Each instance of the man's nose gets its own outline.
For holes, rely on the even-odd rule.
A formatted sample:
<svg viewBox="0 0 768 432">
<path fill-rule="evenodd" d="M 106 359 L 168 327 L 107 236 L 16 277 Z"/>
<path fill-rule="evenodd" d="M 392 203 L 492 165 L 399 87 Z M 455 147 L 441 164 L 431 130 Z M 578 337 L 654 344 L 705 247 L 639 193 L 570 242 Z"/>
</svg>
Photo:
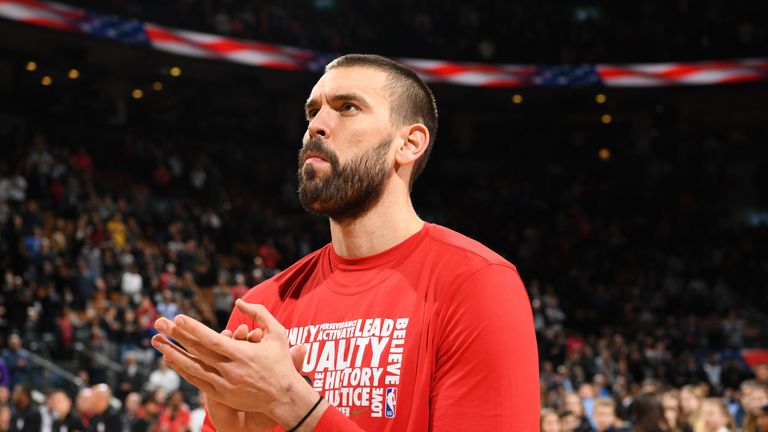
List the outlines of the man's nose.
<svg viewBox="0 0 768 432">
<path fill-rule="evenodd" d="M 308 131 L 311 138 L 315 137 L 319 137 L 325 139 L 329 139 L 330 135 L 329 119 L 325 116 L 325 110 L 321 109 L 312 119 L 309 123 L 308 127 Z"/>
</svg>

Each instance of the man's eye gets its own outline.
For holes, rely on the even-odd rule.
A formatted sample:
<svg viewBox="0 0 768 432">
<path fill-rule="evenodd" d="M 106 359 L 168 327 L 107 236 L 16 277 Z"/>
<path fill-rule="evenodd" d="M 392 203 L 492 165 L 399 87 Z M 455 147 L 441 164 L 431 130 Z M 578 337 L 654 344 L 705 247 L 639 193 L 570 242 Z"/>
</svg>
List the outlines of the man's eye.
<svg viewBox="0 0 768 432">
<path fill-rule="evenodd" d="M 314 118 L 317 114 L 318 110 L 314 109 L 313 110 L 309 110 L 306 112 L 306 116 L 307 120 L 310 120 Z"/>
<path fill-rule="evenodd" d="M 358 107 L 352 104 L 348 103 L 342 105 L 341 110 L 343 112 L 356 112 L 358 111 Z"/>
</svg>

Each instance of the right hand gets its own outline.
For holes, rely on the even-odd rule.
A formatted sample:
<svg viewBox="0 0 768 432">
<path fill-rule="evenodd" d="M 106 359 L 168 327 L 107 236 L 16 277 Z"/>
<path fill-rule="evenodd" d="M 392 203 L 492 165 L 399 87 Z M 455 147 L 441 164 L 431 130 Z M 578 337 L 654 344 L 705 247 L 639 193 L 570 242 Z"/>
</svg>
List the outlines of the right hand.
<svg viewBox="0 0 768 432">
<path fill-rule="evenodd" d="M 209 416 L 218 430 L 222 432 L 249 432 L 253 431 L 258 432 L 271 430 L 278 424 L 264 413 L 239 411 L 213 399 L 208 396 L 207 405 Z M 259 327 L 250 331 L 245 324 L 241 324 L 234 332 L 224 329 L 221 334 L 237 340 L 247 340 L 253 343 L 259 343 L 263 336 L 263 332 Z M 294 366 L 299 373 L 301 373 L 303 362 L 307 351 L 305 345 L 298 345 L 291 348 L 291 355 Z"/>
</svg>

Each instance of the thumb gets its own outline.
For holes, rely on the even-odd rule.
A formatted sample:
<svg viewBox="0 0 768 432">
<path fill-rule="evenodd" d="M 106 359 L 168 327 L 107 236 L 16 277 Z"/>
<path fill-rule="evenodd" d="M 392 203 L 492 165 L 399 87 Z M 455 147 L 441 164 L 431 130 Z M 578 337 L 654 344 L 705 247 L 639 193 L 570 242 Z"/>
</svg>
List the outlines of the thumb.
<svg viewBox="0 0 768 432">
<path fill-rule="evenodd" d="M 301 344 L 290 348 L 290 352 L 294 367 L 300 374 L 302 371 L 305 356 L 307 353 L 307 349 L 305 345 Z"/>
</svg>

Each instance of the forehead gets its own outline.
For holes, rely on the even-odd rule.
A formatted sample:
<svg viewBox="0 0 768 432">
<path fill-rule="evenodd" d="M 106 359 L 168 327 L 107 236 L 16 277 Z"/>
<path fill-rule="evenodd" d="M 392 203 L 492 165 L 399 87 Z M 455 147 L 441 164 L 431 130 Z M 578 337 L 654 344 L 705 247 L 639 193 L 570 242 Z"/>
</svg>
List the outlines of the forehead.
<svg viewBox="0 0 768 432">
<path fill-rule="evenodd" d="M 372 102 L 388 101 L 388 94 L 386 89 L 388 78 L 388 74 L 383 71 L 369 67 L 353 66 L 355 67 L 338 67 L 330 70 L 323 75 L 314 86 L 307 101 L 316 101 L 338 95 L 345 94 L 356 94 L 370 100 Z"/>
</svg>

